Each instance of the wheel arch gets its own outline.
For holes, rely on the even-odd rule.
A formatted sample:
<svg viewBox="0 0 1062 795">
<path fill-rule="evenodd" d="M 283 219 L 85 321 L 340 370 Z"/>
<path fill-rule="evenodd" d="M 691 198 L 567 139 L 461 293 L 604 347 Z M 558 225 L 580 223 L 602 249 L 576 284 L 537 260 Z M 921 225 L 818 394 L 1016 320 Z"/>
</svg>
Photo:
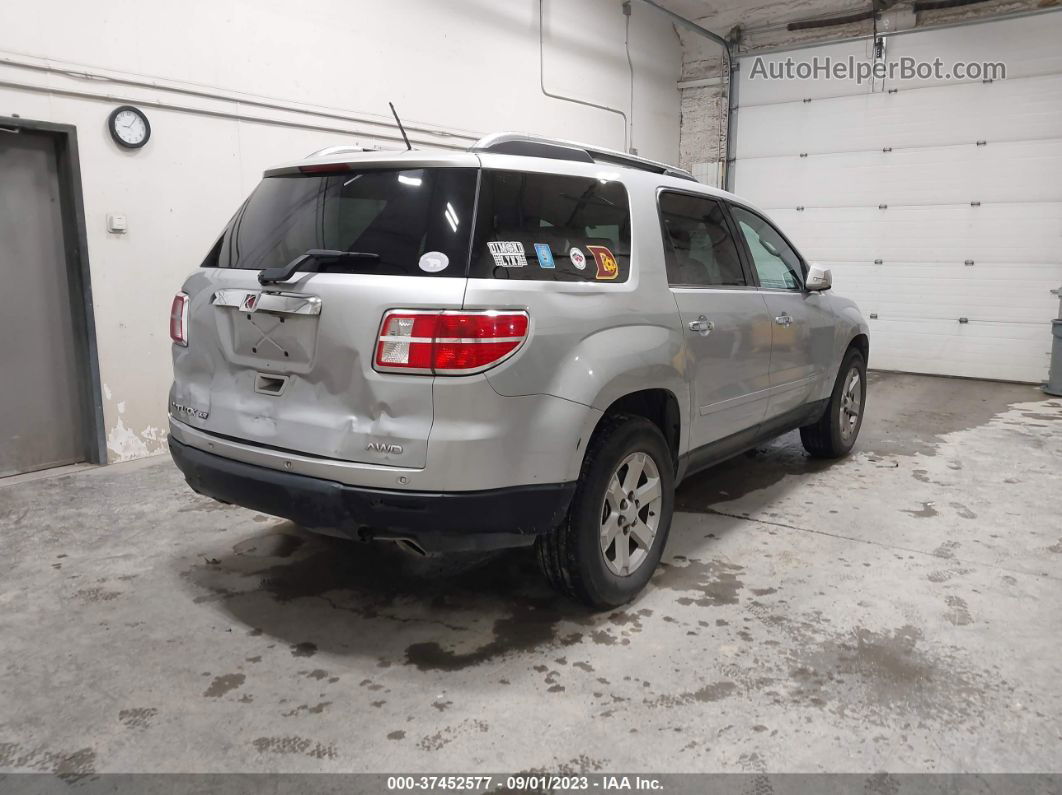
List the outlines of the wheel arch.
<svg viewBox="0 0 1062 795">
<path fill-rule="evenodd" d="M 684 427 L 680 401 L 672 390 L 660 387 L 631 391 L 616 398 L 596 417 L 592 427 L 585 436 L 585 443 L 580 446 L 579 462 L 581 467 L 582 458 L 591 441 L 612 416 L 623 415 L 641 417 L 654 424 L 661 432 L 671 454 L 673 468 L 677 471 L 681 447 L 682 433 Z"/>
<path fill-rule="evenodd" d="M 854 347 L 862 354 L 865 364 L 869 364 L 869 338 L 866 333 L 860 332 L 853 337 L 849 342 L 846 350 Z"/>
</svg>

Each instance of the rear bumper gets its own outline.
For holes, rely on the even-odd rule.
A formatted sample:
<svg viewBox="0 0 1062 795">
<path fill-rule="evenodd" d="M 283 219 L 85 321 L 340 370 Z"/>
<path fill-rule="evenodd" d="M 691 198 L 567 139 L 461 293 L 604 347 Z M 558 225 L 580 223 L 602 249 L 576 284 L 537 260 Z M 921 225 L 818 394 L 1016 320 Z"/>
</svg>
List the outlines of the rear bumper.
<svg viewBox="0 0 1062 795">
<path fill-rule="evenodd" d="M 422 492 L 363 488 L 232 460 L 185 445 L 171 437 L 169 443 L 172 457 L 194 491 L 215 499 L 288 519 L 308 529 L 337 530 L 356 539 L 410 540 L 429 552 L 495 549 L 530 545 L 537 535 L 547 532 L 562 522 L 575 490 L 575 483 L 529 485 L 470 492 Z"/>
</svg>

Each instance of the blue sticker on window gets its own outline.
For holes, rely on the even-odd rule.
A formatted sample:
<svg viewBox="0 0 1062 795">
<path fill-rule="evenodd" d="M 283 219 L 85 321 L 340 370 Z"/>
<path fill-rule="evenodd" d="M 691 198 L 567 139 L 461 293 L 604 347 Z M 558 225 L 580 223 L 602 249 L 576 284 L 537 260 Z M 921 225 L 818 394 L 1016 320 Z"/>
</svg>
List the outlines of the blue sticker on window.
<svg viewBox="0 0 1062 795">
<path fill-rule="evenodd" d="M 555 265 L 550 246 L 547 244 L 535 243 L 534 247 L 540 266 L 545 269 L 554 269 Z"/>
</svg>

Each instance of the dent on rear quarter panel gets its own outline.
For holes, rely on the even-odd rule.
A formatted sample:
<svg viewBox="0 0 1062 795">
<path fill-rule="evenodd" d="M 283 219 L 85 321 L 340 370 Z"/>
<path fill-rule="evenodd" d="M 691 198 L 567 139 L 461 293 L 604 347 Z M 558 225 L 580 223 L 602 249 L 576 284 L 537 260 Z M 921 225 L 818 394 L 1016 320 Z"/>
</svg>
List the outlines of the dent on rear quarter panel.
<svg viewBox="0 0 1062 795">
<path fill-rule="evenodd" d="M 572 466 L 577 472 L 586 443 L 602 414 L 613 403 L 627 394 L 653 388 L 666 389 L 673 393 L 679 406 L 682 429 L 688 428 L 690 405 L 686 353 L 680 334 L 664 325 L 638 324 L 601 329 L 573 345 L 567 340 L 539 343 L 543 347 L 523 362 L 513 362 L 523 368 L 522 378 L 508 377 L 505 372 L 487 373 L 491 384 L 500 394 L 514 396 L 522 386 L 527 390 L 532 384 L 526 377 L 529 369 L 539 375 L 539 393 L 551 395 L 591 407 L 597 411 L 586 417 L 582 427 L 570 429 L 577 442 Z M 685 447 L 685 432 L 681 436 L 681 447 Z"/>
</svg>

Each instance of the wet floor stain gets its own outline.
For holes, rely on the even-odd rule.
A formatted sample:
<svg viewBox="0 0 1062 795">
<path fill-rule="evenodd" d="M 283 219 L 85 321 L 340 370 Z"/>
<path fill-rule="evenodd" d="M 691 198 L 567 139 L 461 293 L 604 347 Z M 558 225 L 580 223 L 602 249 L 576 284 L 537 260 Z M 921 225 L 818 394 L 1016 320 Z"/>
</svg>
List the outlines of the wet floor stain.
<svg viewBox="0 0 1062 795">
<path fill-rule="evenodd" d="M 944 598 L 949 609 L 945 613 L 944 618 L 951 623 L 958 626 L 964 626 L 972 623 L 973 619 L 968 609 L 967 603 L 960 597 L 954 595 L 950 595 Z"/>
<path fill-rule="evenodd" d="M 95 774 L 97 755 L 94 749 L 86 747 L 73 751 L 56 751 L 38 747 L 28 748 L 16 743 L 0 742 L 0 769 L 6 770 L 46 772 L 51 773 L 68 782 L 72 783 Z"/>
<path fill-rule="evenodd" d="M 1010 404 L 1041 400 L 1042 394 L 1033 386 L 1017 384 L 1000 384 L 990 392 L 977 390 L 957 391 L 953 380 L 946 378 L 871 372 L 868 376 L 868 392 L 873 402 L 869 402 L 868 418 L 874 419 L 863 424 L 858 447 L 885 455 L 914 456 L 936 456 L 943 438 L 954 433 L 986 425 Z M 947 408 L 934 409 L 937 405 Z"/>
<path fill-rule="evenodd" d="M 717 504 L 740 499 L 750 493 L 773 487 L 789 476 L 805 476 L 823 471 L 829 467 L 831 462 L 809 457 L 800 445 L 797 434 L 788 434 L 686 479 L 677 489 L 674 510 L 697 513 L 707 511 Z"/>
<path fill-rule="evenodd" d="M 122 595 L 121 592 L 114 591 L 99 587 L 93 587 L 91 588 L 83 589 L 76 592 L 75 596 L 86 603 L 96 603 L 112 601 Z"/>
<path fill-rule="evenodd" d="M 561 599 L 550 599 L 543 602 L 513 605 L 511 614 L 494 621 L 491 640 L 466 651 L 443 647 L 437 640 L 411 644 L 405 651 L 406 662 L 423 671 L 431 670 L 454 671 L 476 665 L 521 651 L 530 651 L 549 644 L 571 645 L 582 639 L 582 633 L 574 632 L 565 637 L 558 637 L 557 630 L 559 623 L 572 613 L 571 609 L 566 610 L 558 609 Z"/>
<path fill-rule="evenodd" d="M 326 744 L 298 736 L 270 736 L 256 738 L 252 743 L 255 749 L 261 753 L 303 755 L 317 759 L 335 759 L 337 755 L 335 744 Z"/>
<path fill-rule="evenodd" d="M 720 701 L 736 693 L 738 689 L 734 682 L 726 681 L 721 681 L 708 684 L 696 690 L 685 692 L 675 695 L 664 695 L 650 699 L 645 699 L 644 704 L 650 707 L 661 707 L 670 708 L 695 702 L 706 703 Z"/>
<path fill-rule="evenodd" d="M 305 704 L 300 705 L 295 708 L 282 713 L 282 717 L 294 717 L 302 715 L 320 715 L 333 703 L 329 701 L 320 702 L 312 706 Z"/>
<path fill-rule="evenodd" d="M 938 515 L 934 502 L 922 502 L 922 508 L 916 510 L 910 509 L 906 509 L 901 511 L 917 518 L 930 518 Z"/>
<path fill-rule="evenodd" d="M 936 583 L 944 583 L 954 578 L 969 574 L 972 570 L 964 568 L 951 568 L 947 569 L 942 569 L 931 572 L 927 575 L 927 579 L 931 582 Z"/>
<path fill-rule="evenodd" d="M 233 550 L 237 555 L 257 557 L 282 558 L 288 558 L 303 545 L 305 539 L 292 531 L 287 532 L 274 532 L 250 538 L 234 546 Z"/>
<path fill-rule="evenodd" d="M 158 715 L 158 709 L 154 708 L 132 708 L 119 710 L 118 719 L 126 728 L 133 729 L 145 729 L 149 727 L 153 718 Z"/>
<path fill-rule="evenodd" d="M 958 550 L 961 546 L 960 542 L 952 541 L 946 541 L 933 550 L 931 554 L 938 557 L 947 558 L 954 558 L 956 550 Z"/>
<path fill-rule="evenodd" d="M 693 595 L 679 596 L 676 600 L 678 604 L 686 606 L 695 605 L 701 607 L 709 607 L 739 604 L 738 594 L 744 587 L 744 583 L 737 576 L 744 570 L 742 566 L 720 560 L 703 561 L 691 558 L 682 563 L 675 560 L 669 563 L 663 561 L 651 580 L 656 587 Z"/>
<path fill-rule="evenodd" d="M 215 677 L 203 695 L 208 698 L 218 698 L 243 685 L 246 679 L 245 675 L 241 673 L 234 673 Z"/>
<path fill-rule="evenodd" d="M 291 654 L 295 657 L 311 657 L 316 654 L 318 648 L 316 644 L 311 642 L 301 642 L 291 646 Z"/>
<path fill-rule="evenodd" d="M 420 750 L 432 752 L 438 751 L 463 735 L 485 733 L 489 730 L 489 725 L 482 720 L 472 719 L 453 726 L 448 726 L 430 735 L 424 737 L 416 744 Z"/>
<path fill-rule="evenodd" d="M 362 545 L 307 535 L 286 560 L 259 555 L 263 545 L 253 537 L 239 542 L 216 566 L 195 563 L 182 576 L 212 595 L 206 598 L 221 605 L 251 626 L 283 635 L 294 625 L 315 625 L 323 615 L 340 611 L 361 619 L 435 627 L 434 638 L 408 644 L 398 661 L 424 671 L 454 671 L 546 646 L 564 648 L 582 640 L 584 627 L 607 625 L 599 629 L 601 641 L 621 643 L 641 629 L 641 623 L 652 611 L 615 611 L 610 620 L 595 618 L 593 611 L 550 591 L 529 551 L 451 559 L 418 559 L 389 547 Z M 328 633 L 312 641 L 288 638 L 292 655 L 310 657 L 321 649 L 340 653 L 362 638 L 352 623 L 348 632 Z M 277 625 L 277 614 L 260 597 L 294 608 L 306 620 Z M 425 606 L 421 617 L 408 616 L 407 602 Z M 484 607 L 499 614 L 486 622 Z M 381 659 L 380 665 L 392 665 L 393 659 Z"/>
<path fill-rule="evenodd" d="M 944 650 L 932 649 L 919 628 L 908 624 L 891 631 L 858 629 L 848 635 L 830 636 L 792 651 L 793 667 L 789 673 L 794 686 L 789 696 L 794 702 L 822 708 L 828 706 L 837 714 L 877 722 L 885 721 L 891 716 L 908 715 L 912 718 L 937 721 L 980 720 L 984 714 L 986 701 L 996 692 L 1013 691 L 1013 687 L 988 670 L 978 670 Z"/>
</svg>

